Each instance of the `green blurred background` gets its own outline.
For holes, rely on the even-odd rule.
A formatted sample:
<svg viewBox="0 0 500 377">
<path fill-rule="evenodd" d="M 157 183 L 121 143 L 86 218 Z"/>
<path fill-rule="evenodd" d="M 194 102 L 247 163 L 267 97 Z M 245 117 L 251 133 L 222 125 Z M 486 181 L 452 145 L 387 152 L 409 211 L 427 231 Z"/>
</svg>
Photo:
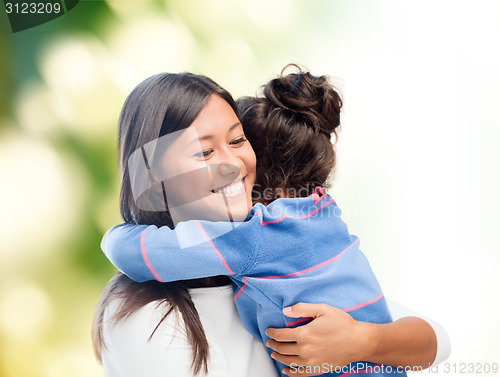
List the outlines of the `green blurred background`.
<svg viewBox="0 0 500 377">
<path fill-rule="evenodd" d="M 119 222 L 116 147 L 117 118 L 125 97 L 139 81 L 161 71 L 190 71 L 210 76 L 236 96 L 253 94 L 289 62 L 301 63 L 316 74 L 329 74 L 345 98 L 342 129 L 338 144 L 339 160 L 332 193 L 340 204 L 351 232 L 360 235 L 363 248 L 389 297 L 442 323 L 451 334 L 453 350 L 449 363 L 500 363 L 500 306 L 498 299 L 500 256 L 498 244 L 500 117 L 497 110 L 500 99 L 500 5 L 497 1 L 279 0 L 113 0 L 105 1 L 81 1 L 71 12 L 46 24 L 13 34 L 2 5 L 0 22 L 0 377 L 32 377 L 102 376 L 101 368 L 94 358 L 90 340 L 90 324 L 100 292 L 115 270 L 100 252 L 100 238 L 109 227 Z M 434 375 L 452 375 L 441 369 Z"/>
</svg>

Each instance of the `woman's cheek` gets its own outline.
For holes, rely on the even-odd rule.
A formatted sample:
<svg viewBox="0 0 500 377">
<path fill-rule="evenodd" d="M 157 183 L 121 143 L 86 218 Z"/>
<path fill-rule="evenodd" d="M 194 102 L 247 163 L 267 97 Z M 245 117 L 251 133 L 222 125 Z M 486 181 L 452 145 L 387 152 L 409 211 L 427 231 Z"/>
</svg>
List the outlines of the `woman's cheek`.
<svg viewBox="0 0 500 377">
<path fill-rule="evenodd" d="M 167 199 L 170 204 L 179 206 L 202 199 L 211 194 L 211 188 L 209 166 L 204 163 L 192 163 L 194 164 L 184 165 L 181 169 L 177 170 L 176 174 L 165 180 L 164 183 Z"/>
</svg>

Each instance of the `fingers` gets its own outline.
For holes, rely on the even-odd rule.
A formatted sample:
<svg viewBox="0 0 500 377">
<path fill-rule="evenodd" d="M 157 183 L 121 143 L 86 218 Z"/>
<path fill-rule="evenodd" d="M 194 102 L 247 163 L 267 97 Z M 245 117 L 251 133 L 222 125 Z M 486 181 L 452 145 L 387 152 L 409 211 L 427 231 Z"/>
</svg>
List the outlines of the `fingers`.
<svg viewBox="0 0 500 377">
<path fill-rule="evenodd" d="M 298 347 L 297 343 L 293 342 L 278 342 L 272 339 L 270 339 L 266 342 L 265 346 L 268 347 L 282 355 L 297 355 L 298 353 Z"/>
<path fill-rule="evenodd" d="M 295 355 L 283 355 L 279 353 L 275 352 L 274 351 L 271 355 L 272 358 L 283 364 L 290 366 L 299 365 L 303 362 L 301 358 L 299 356 Z"/>
<path fill-rule="evenodd" d="M 332 307 L 325 304 L 320 304 L 298 303 L 299 304 L 284 308 L 283 312 L 287 317 L 294 318 L 316 318 L 326 314 Z M 266 331 L 266 335 L 280 342 L 295 342 L 300 335 L 300 330 L 301 326 L 294 328 L 281 328 L 283 329 L 269 328 Z"/>
<path fill-rule="evenodd" d="M 298 303 L 292 306 L 287 307 L 283 308 L 283 313 L 288 317 L 295 318 L 306 317 L 310 317 L 315 318 L 326 314 L 330 306 L 325 304 Z"/>
<path fill-rule="evenodd" d="M 266 335 L 271 338 L 277 341 L 282 342 L 294 342 L 296 341 L 298 337 L 297 330 L 299 328 L 283 328 L 279 329 L 273 328 L 268 328 L 265 332 Z"/>
</svg>

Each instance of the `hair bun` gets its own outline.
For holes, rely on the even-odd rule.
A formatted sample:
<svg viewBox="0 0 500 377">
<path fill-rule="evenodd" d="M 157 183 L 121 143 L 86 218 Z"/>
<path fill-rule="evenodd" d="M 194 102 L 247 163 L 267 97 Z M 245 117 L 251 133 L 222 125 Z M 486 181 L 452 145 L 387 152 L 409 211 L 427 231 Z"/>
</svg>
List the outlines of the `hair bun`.
<svg viewBox="0 0 500 377">
<path fill-rule="evenodd" d="M 334 132 L 340 124 L 340 110 L 342 106 L 342 101 L 340 95 L 330 83 L 328 76 L 314 76 L 310 73 L 306 71 L 302 71 L 297 65 L 288 65 L 283 69 L 281 76 L 270 81 L 264 88 L 264 95 L 273 107 L 283 111 L 290 112 L 290 116 L 295 118 L 298 117 L 309 127 L 313 128 L 315 132 L 329 135 Z M 300 72 L 285 74 L 283 73 L 288 67 L 294 67 Z"/>
</svg>

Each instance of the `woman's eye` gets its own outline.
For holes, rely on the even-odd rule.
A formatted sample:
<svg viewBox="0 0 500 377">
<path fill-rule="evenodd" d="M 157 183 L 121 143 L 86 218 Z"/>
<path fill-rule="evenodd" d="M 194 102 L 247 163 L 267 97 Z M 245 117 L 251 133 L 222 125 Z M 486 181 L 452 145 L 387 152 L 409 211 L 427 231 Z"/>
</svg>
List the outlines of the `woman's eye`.
<svg viewBox="0 0 500 377">
<path fill-rule="evenodd" d="M 242 144 L 248 140 L 243 137 L 241 137 L 241 138 L 234 140 L 230 142 L 230 145 L 234 145 L 238 146 Z"/>
<path fill-rule="evenodd" d="M 210 149 L 210 150 L 203 151 L 194 155 L 198 158 L 202 158 L 206 159 L 210 157 L 213 152 L 214 151 Z"/>
</svg>

